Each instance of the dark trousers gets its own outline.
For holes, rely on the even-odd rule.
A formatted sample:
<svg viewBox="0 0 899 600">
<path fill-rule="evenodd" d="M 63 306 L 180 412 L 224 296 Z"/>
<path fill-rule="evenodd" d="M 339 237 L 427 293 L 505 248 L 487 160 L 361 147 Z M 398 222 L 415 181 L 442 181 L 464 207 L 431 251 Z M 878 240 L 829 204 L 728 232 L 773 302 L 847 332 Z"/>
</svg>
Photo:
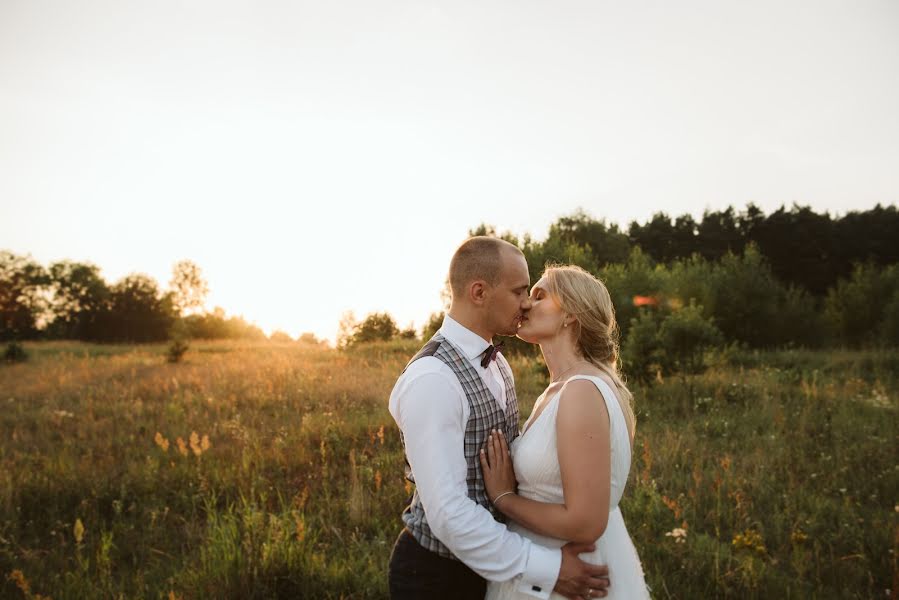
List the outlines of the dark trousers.
<svg viewBox="0 0 899 600">
<path fill-rule="evenodd" d="M 426 549 L 419 544 L 408 530 L 403 529 L 396 541 L 390 560 L 388 576 L 390 595 L 391 600 L 436 599 L 483 600 L 486 590 L 486 581 L 460 561 L 442 557 Z"/>
</svg>

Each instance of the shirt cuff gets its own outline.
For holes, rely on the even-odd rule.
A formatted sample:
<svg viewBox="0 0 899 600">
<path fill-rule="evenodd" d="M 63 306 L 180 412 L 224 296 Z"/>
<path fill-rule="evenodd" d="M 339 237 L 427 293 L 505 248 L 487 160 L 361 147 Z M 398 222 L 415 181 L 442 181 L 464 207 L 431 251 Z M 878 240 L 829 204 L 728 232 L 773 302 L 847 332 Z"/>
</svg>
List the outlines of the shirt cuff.
<svg viewBox="0 0 899 600">
<path fill-rule="evenodd" d="M 549 549 L 529 541 L 528 556 L 525 570 L 520 579 L 518 591 L 527 595 L 544 600 L 548 599 L 557 581 L 561 566 L 561 549 Z"/>
</svg>

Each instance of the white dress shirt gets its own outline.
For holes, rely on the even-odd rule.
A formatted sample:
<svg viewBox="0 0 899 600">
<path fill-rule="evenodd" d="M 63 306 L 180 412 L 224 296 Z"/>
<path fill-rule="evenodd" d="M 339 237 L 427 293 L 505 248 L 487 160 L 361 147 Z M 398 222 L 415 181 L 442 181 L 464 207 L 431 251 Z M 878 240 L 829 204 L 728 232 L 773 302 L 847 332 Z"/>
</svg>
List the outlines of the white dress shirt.
<svg viewBox="0 0 899 600">
<path fill-rule="evenodd" d="M 390 396 L 389 411 L 403 432 L 406 454 L 429 525 L 436 536 L 460 560 L 487 580 L 504 581 L 519 578 L 519 591 L 540 598 L 548 598 L 556 582 L 561 566 L 561 551 L 540 546 L 510 531 L 484 508 L 467 496 L 467 466 L 464 454 L 464 435 L 470 412 L 468 400 L 454 372 L 438 358 L 430 356 L 415 360 L 397 381 Z M 471 363 L 500 404 L 508 410 L 504 381 L 498 366 L 492 361 L 486 369 L 480 366 L 481 355 L 490 343 L 446 315 L 440 331 Z M 509 368 L 501 354 L 496 358 Z"/>
</svg>

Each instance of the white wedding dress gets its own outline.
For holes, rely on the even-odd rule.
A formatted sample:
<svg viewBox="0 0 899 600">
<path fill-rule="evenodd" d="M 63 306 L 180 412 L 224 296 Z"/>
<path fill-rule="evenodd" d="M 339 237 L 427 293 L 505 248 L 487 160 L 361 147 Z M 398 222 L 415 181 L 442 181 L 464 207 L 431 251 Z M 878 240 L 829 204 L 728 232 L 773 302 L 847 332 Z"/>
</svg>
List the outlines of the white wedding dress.
<svg viewBox="0 0 899 600">
<path fill-rule="evenodd" d="M 580 555 L 585 562 L 608 565 L 610 584 L 606 598 L 610 600 L 648 599 L 649 595 L 639 558 L 628 533 L 618 505 L 623 494 L 631 463 L 630 439 L 623 412 L 615 395 L 607 383 L 601 377 L 580 375 L 568 380 L 587 379 L 596 385 L 604 397 L 610 419 L 611 462 L 610 511 L 607 528 L 597 541 L 595 551 Z M 563 503 L 564 499 L 556 441 L 556 419 L 560 389 L 549 401 L 545 408 L 535 419 L 533 411 L 526 424 L 524 433 L 516 438 L 510 448 L 519 485 L 518 492 L 523 497 L 546 503 Z M 533 597 L 518 591 L 519 582 L 518 578 L 505 582 L 488 582 L 486 600 L 524 599 L 533 600 Z M 537 534 L 510 520 L 508 524 L 509 529 L 545 547 L 560 548 L 566 541 Z M 551 599 L 564 599 L 561 595 L 553 593 Z"/>
</svg>

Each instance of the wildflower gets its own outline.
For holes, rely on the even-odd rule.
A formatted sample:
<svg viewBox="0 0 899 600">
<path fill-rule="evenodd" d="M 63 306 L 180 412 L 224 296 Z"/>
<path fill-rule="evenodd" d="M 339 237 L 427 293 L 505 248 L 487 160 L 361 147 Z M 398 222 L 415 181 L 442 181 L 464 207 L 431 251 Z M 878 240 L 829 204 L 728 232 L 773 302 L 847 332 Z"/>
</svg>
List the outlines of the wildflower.
<svg viewBox="0 0 899 600">
<path fill-rule="evenodd" d="M 667 537 L 672 537 L 676 543 L 685 543 L 687 535 L 687 531 L 682 528 L 675 528 L 671 531 L 664 534 Z"/>
<path fill-rule="evenodd" d="M 678 504 L 676 499 L 672 499 L 662 494 L 662 501 L 674 514 L 675 519 L 679 519 L 682 512 L 681 508 Z"/>
<path fill-rule="evenodd" d="M 302 542 L 305 536 L 305 525 L 303 517 L 301 513 L 295 511 L 294 515 L 295 523 L 295 533 L 298 541 Z"/>
<path fill-rule="evenodd" d="M 200 445 L 200 439 L 198 435 L 195 431 L 192 431 L 189 439 L 191 449 L 196 456 L 200 456 L 203 451 Z"/>
<path fill-rule="evenodd" d="M 732 462 L 730 456 L 726 456 L 719 460 L 721 467 L 722 467 L 724 471 L 728 471 L 730 468 Z"/>
<path fill-rule="evenodd" d="M 805 541 L 809 537 L 802 530 L 797 528 L 791 534 L 790 538 L 793 545 L 798 545 Z"/>
<path fill-rule="evenodd" d="M 184 456 L 188 456 L 188 451 L 187 446 L 183 439 L 179 436 L 176 440 L 176 443 L 178 447 L 179 452 Z"/>
<path fill-rule="evenodd" d="M 15 569 L 8 575 L 8 579 L 15 582 L 16 586 L 27 596 L 30 589 L 30 585 L 26 578 L 21 570 Z"/>
<path fill-rule="evenodd" d="M 744 548 L 756 551 L 760 554 L 764 554 L 766 550 L 761 534 L 753 530 L 746 529 L 743 533 L 739 533 L 734 536 L 732 543 L 735 549 L 739 549 Z"/>
<path fill-rule="evenodd" d="M 308 485 L 304 486 L 304 487 L 302 492 L 294 496 L 293 503 L 298 509 L 302 510 L 307 502 L 309 495 L 309 489 Z"/>
<path fill-rule="evenodd" d="M 380 491 L 382 483 L 382 476 L 380 470 L 375 471 L 374 479 L 376 491 Z"/>
<path fill-rule="evenodd" d="M 76 541 L 79 545 L 82 542 L 85 529 L 81 520 L 77 518 L 73 529 L 73 533 Z"/>
<path fill-rule="evenodd" d="M 167 452 L 169 448 L 169 442 L 160 432 L 156 432 L 154 439 L 156 445 L 160 447 L 164 452 Z"/>
<path fill-rule="evenodd" d="M 203 434 L 200 446 L 203 452 L 207 451 L 211 447 L 211 443 L 208 436 L 208 435 Z"/>
<path fill-rule="evenodd" d="M 377 437 L 381 446 L 384 444 L 384 427 L 385 426 L 381 425 L 377 433 Z"/>
</svg>

